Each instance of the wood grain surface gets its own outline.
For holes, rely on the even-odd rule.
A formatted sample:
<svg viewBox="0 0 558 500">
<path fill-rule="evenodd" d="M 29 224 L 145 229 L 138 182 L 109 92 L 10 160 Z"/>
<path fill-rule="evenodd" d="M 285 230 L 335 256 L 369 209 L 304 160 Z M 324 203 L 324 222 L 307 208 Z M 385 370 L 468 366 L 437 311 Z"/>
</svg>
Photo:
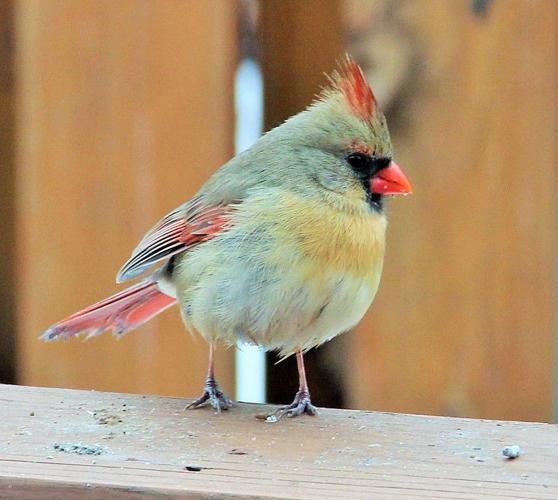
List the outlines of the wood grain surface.
<svg viewBox="0 0 558 500">
<path fill-rule="evenodd" d="M 453 499 L 520 498 L 555 499 L 558 495 L 558 427 L 549 424 L 482 420 L 323 409 L 317 417 L 305 416 L 269 424 L 253 417 L 273 407 L 242 404 L 225 413 L 215 414 L 208 409 L 185 411 L 186 399 L 9 386 L 0 386 L 1 417 L 0 422 L 0 498 L 140 498 L 158 496 L 190 498 L 240 497 L 245 498 L 436 498 Z M 523 454 L 515 460 L 505 459 L 500 452 L 505 445 L 520 445 Z"/>
</svg>

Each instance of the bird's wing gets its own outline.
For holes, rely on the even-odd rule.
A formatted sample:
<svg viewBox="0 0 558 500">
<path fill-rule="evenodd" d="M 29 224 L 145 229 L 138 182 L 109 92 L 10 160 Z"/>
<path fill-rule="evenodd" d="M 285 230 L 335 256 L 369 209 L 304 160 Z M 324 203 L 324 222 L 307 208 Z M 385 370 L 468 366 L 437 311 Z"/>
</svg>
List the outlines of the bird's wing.
<svg viewBox="0 0 558 500">
<path fill-rule="evenodd" d="M 144 237 L 133 251 L 131 256 L 117 274 L 118 283 L 137 277 L 158 262 L 165 260 L 188 249 L 197 244 L 207 240 L 224 230 L 230 220 L 232 204 L 205 205 L 198 199 L 193 201 L 171 212 L 158 222 Z"/>
</svg>

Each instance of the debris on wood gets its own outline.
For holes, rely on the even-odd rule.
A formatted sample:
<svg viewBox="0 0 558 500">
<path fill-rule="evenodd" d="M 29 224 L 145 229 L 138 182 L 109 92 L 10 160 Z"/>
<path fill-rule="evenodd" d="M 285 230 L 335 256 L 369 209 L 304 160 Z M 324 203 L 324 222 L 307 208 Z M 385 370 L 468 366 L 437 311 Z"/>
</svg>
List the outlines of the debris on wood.
<svg viewBox="0 0 558 500">
<path fill-rule="evenodd" d="M 98 424 L 103 425 L 114 425 L 120 423 L 122 423 L 122 419 L 117 415 L 110 413 L 105 409 L 96 411 L 92 412 L 89 412 L 97 422 Z"/>
<path fill-rule="evenodd" d="M 184 469 L 188 471 L 194 472 L 198 472 L 202 470 L 203 468 L 199 466 L 185 466 Z"/>
<path fill-rule="evenodd" d="M 71 453 L 79 455 L 91 455 L 95 456 L 100 455 L 106 451 L 102 447 L 95 445 L 70 444 L 54 443 L 53 448 L 57 451 L 67 453 Z"/>
<path fill-rule="evenodd" d="M 521 453 L 521 448 L 517 445 L 513 445 L 511 446 L 507 446 L 502 450 L 502 454 L 506 457 L 510 459 L 514 459 L 519 457 Z"/>
</svg>

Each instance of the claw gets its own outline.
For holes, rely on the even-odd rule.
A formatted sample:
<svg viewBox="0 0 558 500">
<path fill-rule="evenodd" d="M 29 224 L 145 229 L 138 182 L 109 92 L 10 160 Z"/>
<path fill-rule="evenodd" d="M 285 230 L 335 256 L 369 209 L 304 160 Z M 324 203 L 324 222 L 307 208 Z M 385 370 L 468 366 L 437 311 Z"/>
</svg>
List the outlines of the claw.
<svg viewBox="0 0 558 500">
<path fill-rule="evenodd" d="M 233 406 L 233 402 L 223 393 L 214 379 L 208 378 L 205 385 L 203 394 L 197 399 L 186 406 L 186 409 L 193 409 L 205 406 L 209 403 L 214 410 L 218 413 L 224 410 L 227 410 Z"/>
<path fill-rule="evenodd" d="M 271 423 L 279 421 L 284 417 L 290 418 L 302 415 L 304 413 L 313 416 L 317 415 L 318 411 L 316 407 L 312 405 L 309 393 L 306 391 L 299 391 L 290 405 L 282 407 L 270 414 L 265 416 L 264 420 Z"/>
</svg>

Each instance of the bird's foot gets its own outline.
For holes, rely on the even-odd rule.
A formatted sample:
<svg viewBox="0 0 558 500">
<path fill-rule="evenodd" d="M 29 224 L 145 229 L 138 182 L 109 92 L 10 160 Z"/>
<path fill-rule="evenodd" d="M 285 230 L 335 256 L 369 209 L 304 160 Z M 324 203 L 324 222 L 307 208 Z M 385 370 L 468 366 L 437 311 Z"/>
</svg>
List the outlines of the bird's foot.
<svg viewBox="0 0 558 500">
<path fill-rule="evenodd" d="M 302 415 L 304 413 L 313 416 L 317 415 L 318 411 L 316 407 L 312 405 L 309 392 L 307 391 L 298 391 L 293 401 L 290 405 L 282 407 L 270 414 L 263 417 L 266 422 L 276 422 L 280 420 L 284 417 L 290 418 Z"/>
<path fill-rule="evenodd" d="M 186 409 L 193 409 L 204 406 L 208 404 L 219 413 L 223 410 L 227 410 L 233 406 L 233 402 L 223 393 L 214 379 L 208 378 L 206 381 L 203 394 L 187 406 Z"/>
</svg>

